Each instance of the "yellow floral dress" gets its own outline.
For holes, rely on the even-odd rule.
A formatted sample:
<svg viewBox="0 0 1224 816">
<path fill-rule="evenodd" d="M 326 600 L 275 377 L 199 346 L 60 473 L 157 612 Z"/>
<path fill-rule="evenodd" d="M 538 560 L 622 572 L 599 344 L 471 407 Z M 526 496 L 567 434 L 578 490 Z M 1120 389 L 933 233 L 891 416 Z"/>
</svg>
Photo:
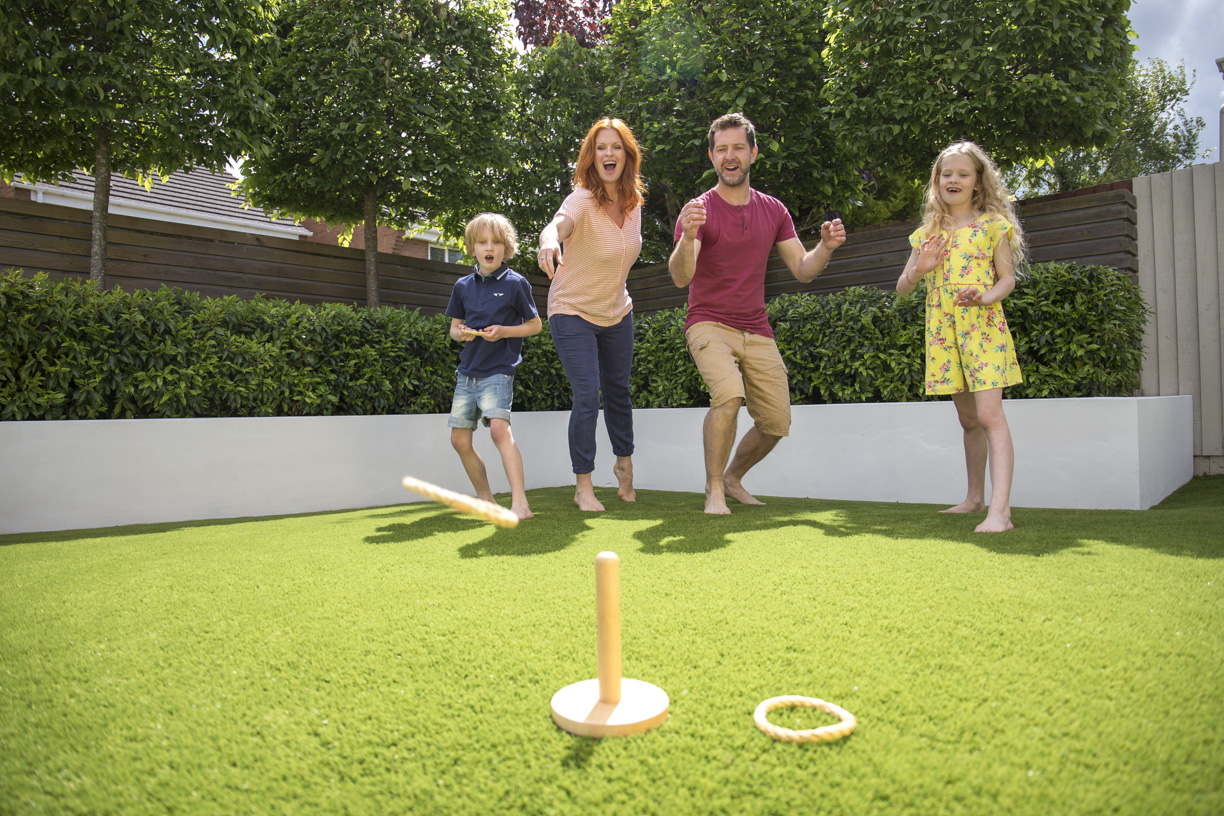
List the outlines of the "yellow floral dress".
<svg viewBox="0 0 1224 816">
<path fill-rule="evenodd" d="M 956 306 L 956 293 L 968 285 L 986 291 L 996 283 L 993 255 L 1000 238 L 1011 235 L 1012 226 L 1002 216 L 987 214 L 968 226 L 949 232 L 950 240 L 944 261 L 924 277 L 927 290 L 925 313 L 926 344 L 925 389 L 928 396 L 972 392 L 1018 384 L 1023 380 L 1001 302 L 983 306 Z M 910 245 L 916 249 L 926 237 L 920 228 L 909 236 Z"/>
</svg>

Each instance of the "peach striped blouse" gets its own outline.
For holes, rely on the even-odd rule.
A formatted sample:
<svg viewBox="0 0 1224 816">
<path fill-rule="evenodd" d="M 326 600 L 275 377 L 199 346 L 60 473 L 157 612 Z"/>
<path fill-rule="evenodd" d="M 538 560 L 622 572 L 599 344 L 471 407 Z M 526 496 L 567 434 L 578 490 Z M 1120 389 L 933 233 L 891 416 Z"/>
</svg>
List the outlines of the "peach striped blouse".
<svg viewBox="0 0 1224 816">
<path fill-rule="evenodd" d="M 598 204 L 589 190 L 579 187 L 564 200 L 557 213 L 570 217 L 574 224 L 574 230 L 565 243 L 563 254 L 564 265 L 560 267 L 551 282 L 548 300 L 548 314 L 572 314 L 600 326 L 616 325 L 633 308 L 626 287 L 627 274 L 641 251 L 641 207 L 636 208 L 627 215 L 622 228 L 618 228 Z"/>
</svg>

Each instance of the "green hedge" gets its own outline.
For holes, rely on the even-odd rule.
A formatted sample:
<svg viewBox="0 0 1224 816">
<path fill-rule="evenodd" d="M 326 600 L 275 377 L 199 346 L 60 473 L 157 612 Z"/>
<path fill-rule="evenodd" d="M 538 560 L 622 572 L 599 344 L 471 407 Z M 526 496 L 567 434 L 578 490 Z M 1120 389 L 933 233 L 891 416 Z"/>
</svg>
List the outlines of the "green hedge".
<svg viewBox="0 0 1224 816">
<path fill-rule="evenodd" d="M 164 287 L 156 291 L 101 290 L 86 281 L 57 282 L 9 269 L 0 278 L 0 420 L 428 413 L 449 412 L 459 346 L 448 338 L 446 317 L 393 308 L 367 309 L 335 304 L 309 306 L 260 297 L 215 299 Z M 1006 303 L 1026 383 L 1008 390 L 1011 398 L 1130 395 L 1137 386 L 1142 359 L 1141 339 L 1147 311 L 1136 286 L 1125 276 L 1104 267 L 1046 263 L 1033 268 Z M 918 293 L 904 298 L 873 288 L 854 288 L 827 295 L 787 295 L 770 301 L 769 312 L 789 374 L 795 404 L 922 400 L 923 303 Z M 632 389 L 637 407 L 684 407 L 706 405 L 705 388 L 687 353 L 682 335 L 683 308 L 636 317 Z M 570 404 L 569 386 L 545 325 L 544 333 L 527 341 L 516 382 L 516 410 L 566 410 Z"/>
</svg>

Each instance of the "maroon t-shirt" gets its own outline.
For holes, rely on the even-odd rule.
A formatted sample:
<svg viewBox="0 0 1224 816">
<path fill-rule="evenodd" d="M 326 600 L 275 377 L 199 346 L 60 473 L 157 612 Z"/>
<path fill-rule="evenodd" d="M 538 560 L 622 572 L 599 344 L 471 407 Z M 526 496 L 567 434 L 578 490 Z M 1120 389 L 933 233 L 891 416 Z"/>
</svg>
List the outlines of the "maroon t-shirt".
<svg viewBox="0 0 1224 816">
<path fill-rule="evenodd" d="M 739 206 L 728 203 L 712 188 L 699 197 L 706 207 L 706 221 L 698 231 L 697 238 L 701 243 L 694 276 L 689 285 L 688 308 L 685 331 L 697 322 L 710 321 L 773 338 L 765 309 L 764 282 L 768 258 L 775 245 L 797 235 L 788 211 L 779 200 L 753 189 L 749 204 Z M 682 234 L 682 225 L 677 220 L 674 241 L 678 243 Z"/>
</svg>

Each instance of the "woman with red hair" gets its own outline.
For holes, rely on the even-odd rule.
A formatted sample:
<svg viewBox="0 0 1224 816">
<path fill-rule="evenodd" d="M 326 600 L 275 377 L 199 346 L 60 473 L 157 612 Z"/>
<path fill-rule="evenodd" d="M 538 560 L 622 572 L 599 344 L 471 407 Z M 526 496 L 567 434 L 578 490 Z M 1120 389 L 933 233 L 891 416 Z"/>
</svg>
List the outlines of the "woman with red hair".
<svg viewBox="0 0 1224 816">
<path fill-rule="evenodd" d="M 574 191 L 564 200 L 551 223 L 540 233 L 537 263 L 551 281 L 548 303 L 548 321 L 554 343 L 572 389 L 573 403 L 569 424 L 569 448 L 576 481 L 575 503 L 581 510 L 600 511 L 605 509 L 595 496 L 591 479 L 596 451 L 595 432 L 602 393 L 605 423 L 616 459 L 613 470 L 618 482 L 618 496 L 625 501 L 634 501 L 632 454 L 634 450 L 630 377 L 633 352 L 632 302 L 624 284 L 641 248 L 641 211 L 644 189 L 640 174 L 641 154 L 631 130 L 621 119 L 605 118 L 593 123 L 581 146 L 573 175 Z"/>
</svg>

